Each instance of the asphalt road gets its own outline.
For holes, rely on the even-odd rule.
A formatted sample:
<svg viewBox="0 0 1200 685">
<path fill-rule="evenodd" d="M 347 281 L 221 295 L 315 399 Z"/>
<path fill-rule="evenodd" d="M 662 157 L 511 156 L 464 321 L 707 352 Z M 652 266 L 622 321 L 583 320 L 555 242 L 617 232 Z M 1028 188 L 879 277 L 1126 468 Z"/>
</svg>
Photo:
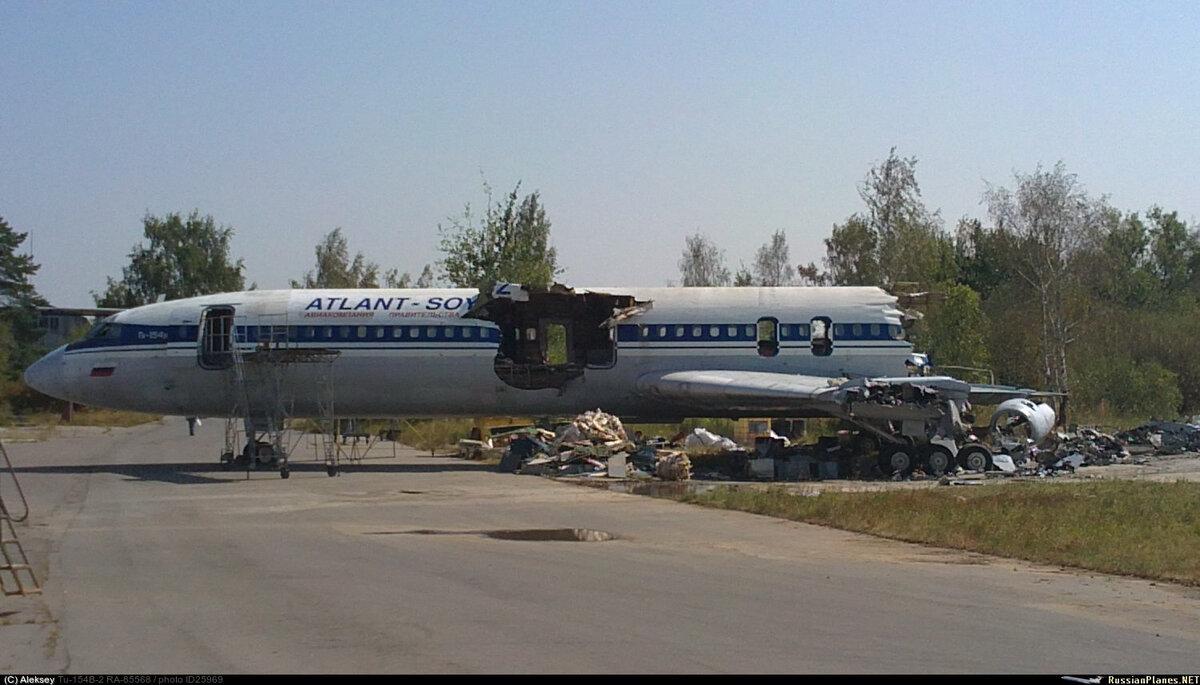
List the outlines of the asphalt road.
<svg viewBox="0 0 1200 685">
<path fill-rule="evenodd" d="M 0 597 L 0 673 L 370 673 L 413 672 L 755 673 L 1195 673 L 1200 670 L 1200 589 L 1099 575 L 900 543 L 799 524 L 490 471 L 479 464 L 390 449 L 331 479 L 320 465 L 297 463 L 287 481 L 270 472 L 224 472 L 216 464 L 222 437 L 220 422 L 206 423 L 193 439 L 179 420 L 127 430 L 70 429 L 47 441 L 7 443 L 33 510 L 30 522 L 16 528 L 46 587 L 42 597 Z M 495 532 L 569 530 L 599 530 L 615 537 L 606 541 L 512 540 Z M 0 479 L 0 494 L 12 498 L 11 484 Z"/>
</svg>

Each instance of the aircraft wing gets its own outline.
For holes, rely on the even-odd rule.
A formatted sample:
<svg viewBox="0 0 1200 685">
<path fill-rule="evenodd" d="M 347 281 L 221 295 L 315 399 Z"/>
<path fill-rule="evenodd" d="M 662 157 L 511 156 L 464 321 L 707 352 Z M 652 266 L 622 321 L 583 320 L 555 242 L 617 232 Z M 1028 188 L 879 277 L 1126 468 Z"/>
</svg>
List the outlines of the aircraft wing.
<svg viewBox="0 0 1200 685">
<path fill-rule="evenodd" d="M 757 412 L 774 415 L 813 416 L 893 420 L 921 420 L 938 415 L 940 400 L 960 402 L 967 399 L 974 388 L 969 384 L 950 377 L 892 377 L 847 379 L 805 375 L 737 370 L 690 370 L 646 374 L 638 379 L 636 389 L 640 394 L 661 402 L 679 406 L 683 416 L 690 409 L 717 410 L 743 414 Z"/>
<path fill-rule="evenodd" d="M 970 399 L 973 404 L 996 405 L 1010 399 L 1019 398 L 1028 398 L 1036 396 L 1051 396 L 1057 393 L 1042 392 L 1027 388 L 1018 388 L 1011 386 L 1007 386 L 984 384 L 971 384 L 970 389 Z"/>
</svg>

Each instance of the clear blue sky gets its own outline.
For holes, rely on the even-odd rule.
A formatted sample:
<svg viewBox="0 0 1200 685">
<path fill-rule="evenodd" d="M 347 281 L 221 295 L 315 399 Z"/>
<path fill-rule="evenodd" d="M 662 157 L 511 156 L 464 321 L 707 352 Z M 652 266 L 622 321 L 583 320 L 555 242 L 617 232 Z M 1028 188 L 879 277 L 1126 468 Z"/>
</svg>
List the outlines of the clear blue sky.
<svg viewBox="0 0 1200 685">
<path fill-rule="evenodd" d="M 732 270 L 778 229 L 787 232 L 793 262 L 820 261 L 830 228 L 863 207 L 856 186 L 893 146 L 902 157 L 914 156 L 925 201 L 952 225 L 963 215 L 986 218 L 980 198 L 987 183 L 1011 187 L 1014 175 L 1062 161 L 1088 191 L 1127 211 L 1159 205 L 1194 224 L 1200 213 L 1200 2 L 695 2 L 439 2 L 217 2 L 68 2 L 0 0 L 0 216 L 32 238 L 39 291 L 58 306 L 89 305 L 108 275 L 119 276 L 131 247 L 142 239 L 142 216 L 197 209 L 235 230 L 234 255 L 245 258 L 247 279 L 265 288 L 284 287 L 313 266 L 313 245 L 337 225 L 373 262 L 416 273 L 439 256 L 437 226 L 469 203 L 482 207 L 481 173 L 500 194 L 521 181 L 523 191 L 540 190 L 567 283 L 579 285 L 660 285 L 674 279 L 685 236 L 700 230 L 721 245 Z"/>
</svg>

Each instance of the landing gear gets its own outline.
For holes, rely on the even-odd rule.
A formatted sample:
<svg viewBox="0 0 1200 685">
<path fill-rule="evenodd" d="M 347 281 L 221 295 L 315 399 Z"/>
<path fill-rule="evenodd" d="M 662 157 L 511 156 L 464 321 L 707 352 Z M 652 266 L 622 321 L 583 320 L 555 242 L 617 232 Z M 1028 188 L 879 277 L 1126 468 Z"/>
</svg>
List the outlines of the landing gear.
<svg viewBox="0 0 1200 685">
<path fill-rule="evenodd" d="M 326 462 L 326 469 L 328 477 L 336 477 L 339 473 L 338 467 L 333 462 Z"/>
<path fill-rule="evenodd" d="M 924 460 L 929 470 L 932 475 L 941 475 L 953 469 L 954 463 L 954 458 L 948 448 L 938 445 L 929 445 L 924 448 L 925 458 Z"/>
<path fill-rule="evenodd" d="M 977 444 L 972 444 L 960 449 L 957 458 L 959 463 L 965 470 L 972 471 L 985 471 L 992 466 L 991 452 L 985 446 Z"/>
<path fill-rule="evenodd" d="M 905 443 L 884 446 L 880 451 L 879 460 L 879 466 L 886 476 L 897 474 L 904 476 L 910 474 L 916 465 L 916 452 L 912 445 Z"/>
</svg>

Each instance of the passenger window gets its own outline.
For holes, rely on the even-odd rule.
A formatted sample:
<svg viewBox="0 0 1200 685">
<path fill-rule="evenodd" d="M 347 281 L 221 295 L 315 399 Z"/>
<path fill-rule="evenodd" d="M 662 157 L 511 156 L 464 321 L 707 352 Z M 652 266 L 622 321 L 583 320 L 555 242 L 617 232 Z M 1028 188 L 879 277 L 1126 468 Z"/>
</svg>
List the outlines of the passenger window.
<svg viewBox="0 0 1200 685">
<path fill-rule="evenodd" d="M 462 338 L 471 338 L 473 335 L 473 329 L 469 327 L 463 327 L 462 332 Z"/>
<path fill-rule="evenodd" d="M 683 338 L 685 329 L 684 326 L 676 326 L 674 332 L 676 338 Z"/>
<path fill-rule="evenodd" d="M 448 326 L 444 328 L 444 338 L 450 339 L 455 337 L 455 331 L 454 327 Z"/>
<path fill-rule="evenodd" d="M 709 335 L 711 338 L 716 339 L 720 337 L 720 326 L 711 326 L 709 330 Z"/>
<path fill-rule="evenodd" d="M 852 337 L 855 339 L 861 339 L 862 335 L 862 326 L 859 324 L 852 324 Z"/>
<path fill-rule="evenodd" d="M 666 326 L 659 326 L 658 329 L 658 337 L 661 339 L 666 339 L 668 330 Z"/>
<path fill-rule="evenodd" d="M 729 338 L 733 339 L 737 339 L 737 327 L 732 325 L 727 327 L 727 334 Z"/>
<path fill-rule="evenodd" d="M 360 340 L 367 337 L 367 328 L 364 326 L 358 326 L 357 329 L 357 336 Z"/>
<path fill-rule="evenodd" d="M 702 337 L 702 327 L 698 325 L 692 327 L 692 338 L 698 338 Z"/>
<path fill-rule="evenodd" d="M 437 328 L 433 327 L 427 327 L 426 334 L 427 338 L 431 339 L 435 339 L 437 332 Z"/>
</svg>

